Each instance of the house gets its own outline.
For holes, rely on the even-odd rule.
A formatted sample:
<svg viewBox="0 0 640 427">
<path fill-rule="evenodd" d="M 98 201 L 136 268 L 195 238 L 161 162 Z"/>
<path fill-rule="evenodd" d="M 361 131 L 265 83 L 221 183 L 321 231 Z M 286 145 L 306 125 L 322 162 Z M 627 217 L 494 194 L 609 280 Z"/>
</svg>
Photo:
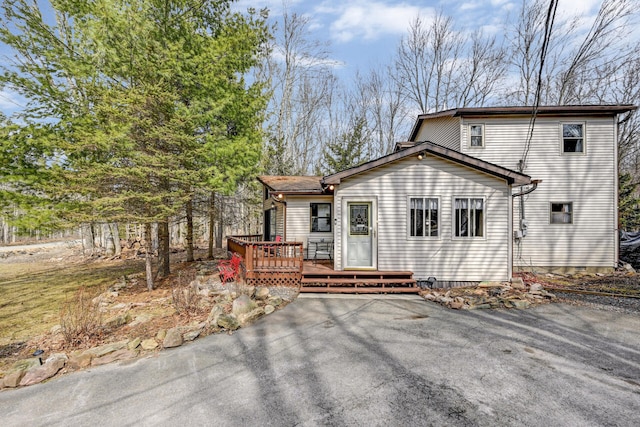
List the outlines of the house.
<svg viewBox="0 0 640 427">
<path fill-rule="evenodd" d="M 333 270 L 410 270 L 419 281 L 434 277 L 441 283 L 454 285 L 485 280 L 509 280 L 515 271 L 526 270 L 544 271 L 611 270 L 617 266 L 617 115 L 634 110 L 630 105 L 609 106 L 565 106 L 539 107 L 531 135 L 532 107 L 460 108 L 419 116 L 407 141 L 397 144 L 396 152 L 359 166 L 324 177 L 259 177 L 264 187 L 265 239 L 299 241 L 308 249 L 317 238 L 333 240 Z"/>
</svg>

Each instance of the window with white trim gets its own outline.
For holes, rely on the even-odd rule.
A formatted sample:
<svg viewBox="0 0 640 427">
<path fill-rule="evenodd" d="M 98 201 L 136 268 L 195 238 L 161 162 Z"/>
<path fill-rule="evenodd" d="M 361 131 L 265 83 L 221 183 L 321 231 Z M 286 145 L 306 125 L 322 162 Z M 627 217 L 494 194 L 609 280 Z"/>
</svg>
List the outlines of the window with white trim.
<svg viewBox="0 0 640 427">
<path fill-rule="evenodd" d="M 550 207 L 550 224 L 573 224 L 573 202 L 551 202 Z"/>
<path fill-rule="evenodd" d="M 480 124 L 469 124 L 470 142 L 470 147 L 484 147 L 484 125 Z"/>
<path fill-rule="evenodd" d="M 409 237 L 435 237 L 439 236 L 439 199 L 427 197 L 409 197 Z"/>
<path fill-rule="evenodd" d="M 454 237 L 484 237 L 485 222 L 485 203 L 483 198 L 462 198 L 456 197 L 454 200 Z"/>
<path fill-rule="evenodd" d="M 311 222 L 310 231 L 313 232 L 331 232 L 331 203 L 310 203 L 310 224 Z"/>
<path fill-rule="evenodd" d="M 584 123 L 562 123 L 562 153 L 585 153 L 585 140 L 584 133 L 585 127 Z"/>
</svg>

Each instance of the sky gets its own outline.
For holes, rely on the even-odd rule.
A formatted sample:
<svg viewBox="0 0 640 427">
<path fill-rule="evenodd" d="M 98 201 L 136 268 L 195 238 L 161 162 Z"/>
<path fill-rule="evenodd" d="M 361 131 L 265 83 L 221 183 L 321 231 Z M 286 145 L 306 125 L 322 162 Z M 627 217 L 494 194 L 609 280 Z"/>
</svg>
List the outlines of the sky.
<svg viewBox="0 0 640 427">
<path fill-rule="evenodd" d="M 518 13 L 522 0 L 455 0 L 433 1 L 407 0 L 286 0 L 240 0 L 233 6 L 243 11 L 250 7 L 260 9 L 265 7 L 270 10 L 270 18 L 274 20 L 281 18 L 284 9 L 310 18 L 309 38 L 327 43 L 330 61 L 338 76 L 351 80 L 357 71 L 364 73 L 372 67 L 389 64 L 401 38 L 406 34 L 410 22 L 418 15 L 427 20 L 439 11 L 454 18 L 456 24 L 461 30 L 470 32 L 482 27 L 486 34 L 496 34 L 499 39 L 504 32 L 504 27 L 509 17 Z M 592 17 L 597 13 L 601 0 L 559 0 L 557 20 L 577 15 L 586 17 L 581 23 L 587 29 Z M 9 116 L 25 102 L 19 96 L 5 89 L 0 91 L 0 110 Z M 0 61 L 6 52 L 0 45 Z"/>
</svg>

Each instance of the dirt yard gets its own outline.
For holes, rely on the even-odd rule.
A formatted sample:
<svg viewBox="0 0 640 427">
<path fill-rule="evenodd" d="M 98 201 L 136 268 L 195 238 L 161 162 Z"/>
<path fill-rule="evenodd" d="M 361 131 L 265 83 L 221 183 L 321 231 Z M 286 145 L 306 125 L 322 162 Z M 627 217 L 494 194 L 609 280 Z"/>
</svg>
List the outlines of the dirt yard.
<svg viewBox="0 0 640 427">
<path fill-rule="evenodd" d="M 152 336 L 159 330 L 181 325 L 206 318 L 208 313 L 205 309 L 179 313 L 172 303 L 172 291 L 178 287 L 186 287 L 195 277 L 198 268 L 202 269 L 204 264 L 216 263 L 183 263 L 184 253 L 172 254 L 172 275 L 168 279 L 157 282 L 154 291 L 147 291 L 144 276 L 144 259 L 138 258 L 121 260 L 100 258 L 87 259 L 83 256 L 81 246 L 76 242 L 59 242 L 47 244 L 7 247 L 0 248 L 0 370 L 18 360 L 30 356 L 37 349 L 46 348 L 48 353 L 56 351 L 68 351 L 120 340 L 135 336 Z M 63 308 L 74 300 L 80 288 L 92 299 L 101 294 L 110 295 L 106 312 L 102 313 L 102 322 L 112 322 L 99 333 L 90 337 L 83 342 L 71 345 L 63 340 L 59 331 Z M 146 320 L 132 327 L 122 327 L 111 319 L 119 312 L 112 307 L 122 307 Z M 115 285 L 119 288 L 117 292 L 106 292 Z M 204 252 L 196 255 L 203 258 Z M 220 251 L 221 258 L 225 251 Z"/>
</svg>

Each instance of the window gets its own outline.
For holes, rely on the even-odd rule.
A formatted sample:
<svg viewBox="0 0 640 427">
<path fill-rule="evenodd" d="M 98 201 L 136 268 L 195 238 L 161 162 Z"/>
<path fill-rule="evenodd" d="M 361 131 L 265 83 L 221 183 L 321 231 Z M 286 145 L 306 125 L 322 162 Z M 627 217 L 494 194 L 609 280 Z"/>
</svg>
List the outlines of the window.
<svg viewBox="0 0 640 427">
<path fill-rule="evenodd" d="M 437 198 L 409 197 L 409 236 L 414 237 L 437 237 L 439 234 L 439 201 Z"/>
<path fill-rule="evenodd" d="M 572 123 L 568 124 L 562 124 L 562 153 L 584 153 L 585 146 L 584 141 L 584 124 L 580 123 Z"/>
<path fill-rule="evenodd" d="M 484 147 L 484 125 L 478 124 L 476 125 L 470 125 L 470 147 Z"/>
<path fill-rule="evenodd" d="M 331 232 L 331 203 L 310 203 L 311 221 L 311 232 Z"/>
<path fill-rule="evenodd" d="M 457 237 L 484 237 L 484 199 L 480 198 L 454 198 L 454 224 L 455 222 L 454 235 Z"/>
<path fill-rule="evenodd" d="M 550 212 L 550 224 L 573 224 L 573 211 L 572 202 L 561 203 L 552 202 Z"/>
</svg>

